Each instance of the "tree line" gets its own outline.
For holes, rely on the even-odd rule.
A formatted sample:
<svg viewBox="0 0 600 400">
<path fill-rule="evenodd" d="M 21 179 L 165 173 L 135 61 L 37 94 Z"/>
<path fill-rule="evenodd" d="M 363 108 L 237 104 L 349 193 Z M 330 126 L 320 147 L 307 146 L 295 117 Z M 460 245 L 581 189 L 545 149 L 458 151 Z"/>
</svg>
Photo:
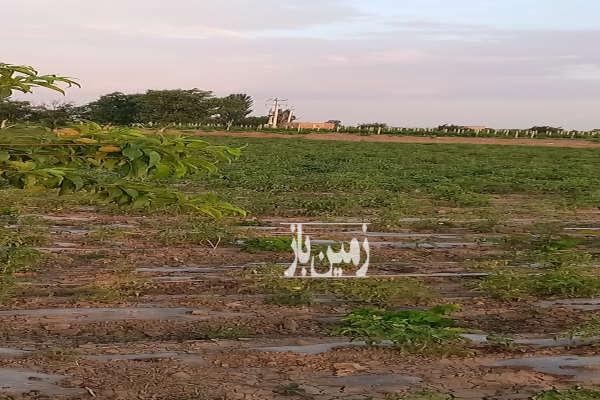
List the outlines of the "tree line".
<svg viewBox="0 0 600 400">
<path fill-rule="evenodd" d="M 109 93 L 90 103 L 80 106 L 75 106 L 69 103 L 55 103 L 40 105 L 33 105 L 27 101 L 16 101 L 9 99 L 0 99 L 0 121 L 19 122 L 23 121 L 40 123 L 51 128 L 65 125 L 77 120 L 91 120 L 102 124 L 127 125 L 138 123 L 168 124 L 173 123 L 211 123 L 227 125 L 257 125 L 266 123 L 269 117 L 249 117 L 253 106 L 253 100 L 251 96 L 242 93 L 232 94 L 225 97 L 215 97 L 212 92 L 194 88 L 187 90 L 182 89 L 170 90 L 151 90 L 138 94 L 126 94 L 119 92 Z"/>
</svg>

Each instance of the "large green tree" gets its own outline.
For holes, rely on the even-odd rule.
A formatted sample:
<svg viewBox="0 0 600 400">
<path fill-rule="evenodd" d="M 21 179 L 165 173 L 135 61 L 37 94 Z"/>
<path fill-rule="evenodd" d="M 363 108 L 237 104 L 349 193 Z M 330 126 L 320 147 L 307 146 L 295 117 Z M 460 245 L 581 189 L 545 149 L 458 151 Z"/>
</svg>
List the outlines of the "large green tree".
<svg viewBox="0 0 600 400">
<path fill-rule="evenodd" d="M 217 113 L 218 113 L 220 122 L 230 125 L 233 124 L 241 124 L 250 113 L 252 112 L 253 102 L 252 98 L 246 94 L 238 93 L 240 94 L 232 94 L 226 97 L 219 99 Z"/>
<path fill-rule="evenodd" d="M 8 99 L 0 99 L 0 121 L 6 120 L 12 122 L 26 120 L 31 116 L 32 112 L 32 108 L 30 102 L 26 101 L 12 101 Z"/>
<path fill-rule="evenodd" d="M 102 96 L 97 100 L 86 105 L 80 108 L 81 116 L 87 119 L 102 123 L 108 123 L 118 125 L 128 125 L 136 121 L 138 111 L 136 101 L 134 101 L 135 96 L 126 94 L 119 92 L 114 92 Z"/>
<path fill-rule="evenodd" d="M 217 108 L 217 104 L 213 96 L 211 91 L 205 91 L 195 88 L 188 90 L 177 89 L 175 90 L 148 90 L 144 95 L 134 95 L 132 100 L 136 103 L 138 111 L 138 120 L 141 122 L 166 123 L 181 122 L 185 123 L 200 122 L 204 122 L 210 119 L 215 115 Z"/>
<path fill-rule="evenodd" d="M 51 102 L 53 103 L 37 106 L 32 108 L 32 113 L 30 117 L 30 120 L 40 123 L 47 128 L 54 129 L 65 126 L 74 121 L 76 114 L 75 107 L 70 103 Z"/>
</svg>

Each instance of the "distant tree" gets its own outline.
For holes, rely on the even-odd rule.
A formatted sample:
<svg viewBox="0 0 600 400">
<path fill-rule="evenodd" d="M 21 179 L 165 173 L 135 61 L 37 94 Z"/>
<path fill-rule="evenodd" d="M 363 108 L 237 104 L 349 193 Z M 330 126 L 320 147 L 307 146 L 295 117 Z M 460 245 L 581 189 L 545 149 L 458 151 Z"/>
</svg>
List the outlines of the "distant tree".
<svg viewBox="0 0 600 400">
<path fill-rule="evenodd" d="M 74 121 L 76 114 L 76 109 L 71 103 L 61 103 L 56 101 L 54 102 L 34 107 L 32 110 L 31 120 L 39 122 L 43 125 L 51 129 L 55 129 L 69 124 Z"/>
<path fill-rule="evenodd" d="M 342 121 L 340 120 L 328 120 L 327 123 L 331 123 L 335 125 L 336 127 L 341 125 L 342 123 Z"/>
<path fill-rule="evenodd" d="M 241 124 L 248 115 L 252 112 L 253 100 L 249 95 L 240 93 L 238 94 L 232 94 L 226 97 L 218 99 L 218 105 L 217 112 L 220 122 L 227 124 Z"/>
<path fill-rule="evenodd" d="M 135 95 L 131 97 L 136 104 L 138 112 L 138 121 L 143 122 L 168 123 L 173 122 L 203 122 L 208 120 L 213 117 L 216 113 L 218 105 L 213 96 L 211 91 L 205 91 L 194 88 L 190 90 L 184 90 L 180 89 L 172 90 L 148 90 L 145 94 Z"/>
<path fill-rule="evenodd" d="M 136 121 L 137 113 L 137 104 L 134 100 L 134 96 L 124 94 L 120 92 L 114 92 L 102 96 L 97 100 L 86 105 L 80 108 L 81 117 L 101 123 L 109 123 L 117 125 L 128 125 Z"/>
<path fill-rule="evenodd" d="M 373 123 L 364 123 L 359 125 L 360 128 L 387 128 L 388 125 L 385 123 L 375 122 Z"/>
<path fill-rule="evenodd" d="M 254 126 L 265 125 L 269 122 L 269 117 L 267 116 L 253 116 L 249 117 L 246 117 L 242 122 L 243 125 L 249 125 Z"/>
<path fill-rule="evenodd" d="M 26 120 L 31 116 L 32 112 L 32 108 L 30 102 L 26 101 L 12 101 L 8 99 L 0 99 L 0 121 L 5 120 L 11 122 Z"/>
<path fill-rule="evenodd" d="M 467 129 L 466 127 L 452 124 L 444 124 L 437 127 L 437 130 L 443 130 L 445 129 L 451 131 L 455 131 L 461 129 Z"/>
<path fill-rule="evenodd" d="M 528 130 L 534 131 L 538 133 L 555 133 L 562 132 L 563 128 L 562 127 L 542 126 L 535 126 L 531 128 Z"/>
</svg>

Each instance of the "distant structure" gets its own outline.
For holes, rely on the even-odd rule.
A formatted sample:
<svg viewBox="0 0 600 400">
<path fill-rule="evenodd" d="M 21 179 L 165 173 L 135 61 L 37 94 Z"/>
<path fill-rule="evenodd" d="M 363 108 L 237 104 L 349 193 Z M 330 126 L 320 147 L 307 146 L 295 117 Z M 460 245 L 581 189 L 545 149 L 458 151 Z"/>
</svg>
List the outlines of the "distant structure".
<svg viewBox="0 0 600 400">
<path fill-rule="evenodd" d="M 299 129 L 297 128 L 306 129 L 317 129 L 332 130 L 336 128 L 336 126 L 334 123 L 324 122 L 291 122 L 283 124 L 283 127 L 290 128 Z"/>
<path fill-rule="evenodd" d="M 487 128 L 484 126 L 461 126 L 461 128 L 465 129 L 469 129 L 478 132 L 483 130 Z"/>
<path fill-rule="evenodd" d="M 283 99 L 275 97 L 266 101 L 272 105 L 269 111 L 269 115 L 268 126 L 272 128 L 282 127 L 280 128 L 305 129 L 317 129 L 332 130 L 336 128 L 336 124 L 331 122 L 295 122 L 296 117 L 294 114 L 293 107 L 287 107 L 287 99 Z"/>
</svg>

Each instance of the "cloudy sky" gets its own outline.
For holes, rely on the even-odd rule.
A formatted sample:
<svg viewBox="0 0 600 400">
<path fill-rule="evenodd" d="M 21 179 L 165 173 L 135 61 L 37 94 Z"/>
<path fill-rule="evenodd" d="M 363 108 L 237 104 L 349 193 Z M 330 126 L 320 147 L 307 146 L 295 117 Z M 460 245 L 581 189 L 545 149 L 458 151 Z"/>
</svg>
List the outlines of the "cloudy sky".
<svg viewBox="0 0 600 400">
<path fill-rule="evenodd" d="M 600 23 L 600 2 L 596 0 L 226 0 L 215 1 L 199 0 L 30 0 L 2 6 L 1 62 L 34 65 L 43 73 L 57 73 L 78 78 L 84 87 L 70 90 L 65 98 L 40 91 L 26 98 L 35 102 L 59 99 L 81 104 L 111 91 L 134 93 L 150 89 L 197 88 L 212 90 L 219 96 L 242 91 L 255 97 L 255 114 L 265 114 L 265 99 L 276 96 L 287 98 L 302 121 L 342 120 L 346 124 L 380 121 L 399 126 L 433 126 L 444 123 L 526 128 L 539 123 L 579 129 L 600 128 Z"/>
</svg>

